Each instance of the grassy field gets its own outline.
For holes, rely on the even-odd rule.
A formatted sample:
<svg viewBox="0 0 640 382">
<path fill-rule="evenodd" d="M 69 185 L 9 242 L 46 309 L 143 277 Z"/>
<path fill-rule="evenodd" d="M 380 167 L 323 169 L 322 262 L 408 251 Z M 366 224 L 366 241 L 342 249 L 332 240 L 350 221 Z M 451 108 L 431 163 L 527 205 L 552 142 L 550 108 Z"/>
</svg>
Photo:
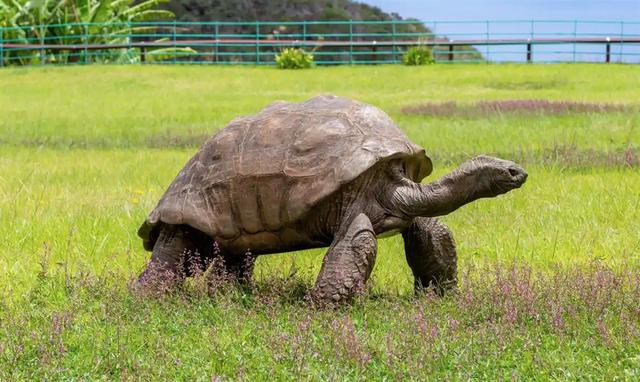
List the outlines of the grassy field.
<svg viewBox="0 0 640 382">
<path fill-rule="evenodd" d="M 389 66 L 317 68 L 291 73 L 270 68 L 202 67 L 91 67 L 0 70 L 0 342 L 0 380 L 291 380 L 557 379 L 638 380 L 640 370 L 640 67 L 628 65 L 439 65 L 422 68 Z M 370 102 L 388 112 L 413 141 L 425 147 L 435 163 L 436 178 L 477 153 L 488 153 L 520 161 L 531 174 L 525 187 L 500 198 L 476 202 L 443 219 L 457 235 L 461 281 L 459 291 L 443 299 L 413 296 L 400 237 L 379 240 L 379 253 L 369 292 L 352 305 L 333 310 L 315 311 L 302 298 L 320 268 L 323 250 L 258 258 L 256 283 L 249 291 L 221 285 L 222 292 L 209 297 L 202 279 L 191 280 L 179 293 L 159 300 L 144 298 L 128 290 L 127 282 L 141 270 L 148 256 L 134 232 L 174 176 L 206 137 L 239 115 L 252 114 L 276 99 L 302 100 L 321 93 L 331 93 Z M 478 101 L 512 99 L 572 101 L 625 106 L 617 111 L 587 112 L 519 111 L 482 114 L 426 116 L 403 113 L 403 108 L 424 103 L 455 101 L 466 106 Z"/>
</svg>

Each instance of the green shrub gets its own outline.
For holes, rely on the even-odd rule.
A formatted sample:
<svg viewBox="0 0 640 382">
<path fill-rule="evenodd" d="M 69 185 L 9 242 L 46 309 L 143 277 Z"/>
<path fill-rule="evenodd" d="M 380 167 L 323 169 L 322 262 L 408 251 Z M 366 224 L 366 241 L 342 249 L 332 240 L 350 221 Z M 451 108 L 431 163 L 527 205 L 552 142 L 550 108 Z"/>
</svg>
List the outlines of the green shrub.
<svg viewBox="0 0 640 382">
<path fill-rule="evenodd" d="M 426 65 L 435 63 L 434 57 L 431 49 L 425 46 L 416 46 L 408 49 L 404 55 L 402 60 L 405 65 Z"/>
<path fill-rule="evenodd" d="M 275 57 L 276 62 L 278 67 L 282 69 L 301 69 L 310 68 L 313 63 L 313 55 L 304 51 L 303 49 L 295 48 L 285 48 L 282 52 Z"/>
<path fill-rule="evenodd" d="M 4 28 L 3 33 L 4 40 L 26 45 L 33 44 L 71 45 L 94 44 L 125 44 L 129 42 L 129 34 L 155 30 L 153 25 L 132 27 L 129 22 L 141 22 L 172 18 L 173 12 L 156 8 L 170 0 L 11 0 L 0 0 L 0 28 Z M 77 62 L 81 60 L 105 62 L 133 62 L 131 49 L 125 53 L 107 53 L 103 55 L 90 55 L 57 51 L 17 49 L 3 52 L 5 62 L 18 65 L 23 65 L 43 63 L 47 61 L 56 63 Z"/>
</svg>

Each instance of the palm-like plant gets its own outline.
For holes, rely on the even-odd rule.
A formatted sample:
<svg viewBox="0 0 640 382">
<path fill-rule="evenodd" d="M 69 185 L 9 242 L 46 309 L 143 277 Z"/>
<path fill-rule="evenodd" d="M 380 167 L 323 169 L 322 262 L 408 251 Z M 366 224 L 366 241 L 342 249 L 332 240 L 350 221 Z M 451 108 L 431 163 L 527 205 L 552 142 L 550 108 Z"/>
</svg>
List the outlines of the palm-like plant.
<svg viewBox="0 0 640 382">
<path fill-rule="evenodd" d="M 134 0 L 0 0 L 0 25 L 3 29 L 3 39 L 5 43 L 30 44 L 44 45 L 49 44 L 103 44 L 126 43 L 132 33 L 144 29 L 144 27 L 133 27 L 130 23 L 174 17 L 170 11 L 154 9 L 160 4 L 169 0 L 147 0 L 134 4 Z M 31 50 L 13 50 L 5 52 L 5 59 L 20 64 L 37 61 L 44 62 L 47 50 L 42 48 L 37 55 Z M 50 60 L 61 61 L 78 60 L 79 56 L 68 53 L 52 53 Z M 108 61 L 122 59 L 122 52 L 99 57 L 93 57 L 94 60 Z M 88 56 L 83 51 L 84 60 L 89 60 Z M 129 52 L 125 52 L 125 57 L 130 57 Z"/>
</svg>

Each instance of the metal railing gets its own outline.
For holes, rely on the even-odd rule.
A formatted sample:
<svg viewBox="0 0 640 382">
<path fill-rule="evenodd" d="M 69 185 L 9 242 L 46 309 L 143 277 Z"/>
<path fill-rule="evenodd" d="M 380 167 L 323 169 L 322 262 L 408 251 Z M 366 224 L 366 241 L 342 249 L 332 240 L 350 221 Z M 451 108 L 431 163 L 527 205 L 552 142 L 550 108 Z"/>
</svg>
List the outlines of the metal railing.
<svg viewBox="0 0 640 382">
<path fill-rule="evenodd" d="M 314 53 L 316 63 L 320 65 L 355 64 L 387 64 L 400 62 L 406 49 L 411 46 L 424 45 L 432 48 L 436 62 L 576 62 L 580 61 L 640 63 L 640 22 L 618 21 L 538 20 L 479 21 L 404 21 L 389 21 L 215 22 L 139 22 L 98 24 L 82 23 L 51 25 L 34 25 L 0 28 L 0 66 L 21 65 L 50 65 L 104 63 L 217 64 L 274 65 L 274 57 L 285 47 L 299 47 Z"/>
</svg>

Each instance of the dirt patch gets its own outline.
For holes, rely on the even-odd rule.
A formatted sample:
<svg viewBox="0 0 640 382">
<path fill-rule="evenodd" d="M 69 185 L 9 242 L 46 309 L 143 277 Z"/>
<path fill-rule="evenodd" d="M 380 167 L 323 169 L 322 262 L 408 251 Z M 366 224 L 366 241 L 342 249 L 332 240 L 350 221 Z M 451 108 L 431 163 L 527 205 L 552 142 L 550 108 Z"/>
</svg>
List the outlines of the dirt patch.
<svg viewBox="0 0 640 382">
<path fill-rule="evenodd" d="M 559 146 L 556 147 L 533 151 L 514 151 L 485 153 L 485 154 L 516 161 L 516 162 L 525 166 L 530 165 L 555 166 L 565 168 L 579 169 L 600 168 L 640 168 L 640 147 L 631 147 L 624 149 L 620 149 L 605 151 L 600 151 L 592 149 L 582 149 L 572 146 Z M 433 161 L 443 166 L 456 166 L 474 156 L 474 153 L 466 153 L 462 155 L 457 154 L 453 155 L 441 155 L 436 152 L 430 152 L 429 154 Z"/>
<path fill-rule="evenodd" d="M 567 85 L 568 81 L 564 80 L 560 80 L 552 79 L 553 80 L 539 81 L 523 81 L 519 82 L 507 81 L 493 81 L 486 84 L 485 87 L 492 89 L 499 90 L 536 90 L 549 89 L 561 87 Z"/>
<path fill-rule="evenodd" d="M 624 112 L 637 110 L 638 106 L 620 104 L 571 101 L 555 101 L 539 99 L 525 99 L 523 100 L 511 99 L 505 100 L 483 100 L 468 104 L 459 103 L 454 101 L 440 102 L 427 102 L 402 108 L 402 113 L 409 114 L 431 116 L 488 116 L 498 114 L 516 113 L 527 114 L 541 114 L 554 115 L 570 113 L 599 113 Z"/>
</svg>

